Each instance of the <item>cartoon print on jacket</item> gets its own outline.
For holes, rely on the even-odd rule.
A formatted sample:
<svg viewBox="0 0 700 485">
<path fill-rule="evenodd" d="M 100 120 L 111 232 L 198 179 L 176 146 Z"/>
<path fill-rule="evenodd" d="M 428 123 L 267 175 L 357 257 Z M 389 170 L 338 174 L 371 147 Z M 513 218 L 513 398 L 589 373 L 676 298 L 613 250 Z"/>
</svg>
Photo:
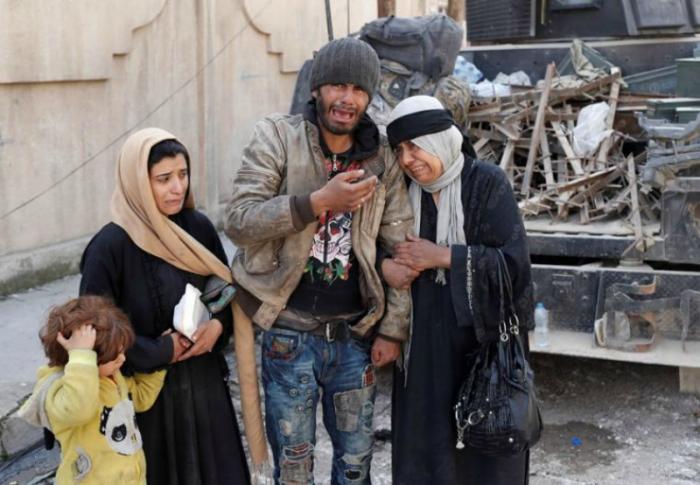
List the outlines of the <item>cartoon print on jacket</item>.
<svg viewBox="0 0 700 485">
<path fill-rule="evenodd" d="M 132 455 L 139 451 L 142 447 L 142 439 L 136 423 L 135 412 L 132 401 L 128 399 L 124 399 L 118 403 L 112 408 L 105 406 L 102 411 L 100 421 L 100 433 L 104 435 L 111 448 L 118 453 L 122 455 Z"/>
</svg>

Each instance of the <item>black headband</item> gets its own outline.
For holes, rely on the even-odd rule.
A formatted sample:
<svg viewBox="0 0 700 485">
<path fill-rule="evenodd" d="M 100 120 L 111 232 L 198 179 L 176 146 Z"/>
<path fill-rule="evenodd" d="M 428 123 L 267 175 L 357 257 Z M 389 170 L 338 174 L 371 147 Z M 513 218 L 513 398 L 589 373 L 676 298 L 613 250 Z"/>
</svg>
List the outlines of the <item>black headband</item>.
<svg viewBox="0 0 700 485">
<path fill-rule="evenodd" d="M 455 125 L 453 118 L 449 111 L 442 109 L 432 109 L 408 114 L 397 119 L 387 125 L 387 135 L 390 145 L 394 148 L 403 141 L 412 139 L 421 136 L 435 133 L 443 131 Z"/>
</svg>

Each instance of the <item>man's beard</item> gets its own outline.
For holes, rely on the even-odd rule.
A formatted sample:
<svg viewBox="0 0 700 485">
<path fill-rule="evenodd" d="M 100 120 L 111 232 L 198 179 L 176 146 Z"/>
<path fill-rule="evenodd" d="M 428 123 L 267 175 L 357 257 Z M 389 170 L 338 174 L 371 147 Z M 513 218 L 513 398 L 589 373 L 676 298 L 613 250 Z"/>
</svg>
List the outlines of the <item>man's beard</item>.
<svg viewBox="0 0 700 485">
<path fill-rule="evenodd" d="M 332 123 L 329 119 L 330 106 L 326 106 L 319 94 L 315 99 L 316 110 L 318 118 L 321 124 L 326 130 L 335 135 L 344 135 L 351 134 L 355 130 L 361 119 L 365 111 L 356 110 L 357 117 L 355 122 L 350 126 L 345 126 Z"/>
</svg>

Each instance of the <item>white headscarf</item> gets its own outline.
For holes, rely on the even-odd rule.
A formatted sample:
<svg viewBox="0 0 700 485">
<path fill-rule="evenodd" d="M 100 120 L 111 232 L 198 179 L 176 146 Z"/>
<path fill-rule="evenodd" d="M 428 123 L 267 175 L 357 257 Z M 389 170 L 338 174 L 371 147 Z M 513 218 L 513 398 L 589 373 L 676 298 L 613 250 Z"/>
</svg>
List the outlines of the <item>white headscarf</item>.
<svg viewBox="0 0 700 485">
<path fill-rule="evenodd" d="M 421 184 L 408 173 L 412 181 L 408 191 L 414 215 L 414 228 L 416 235 L 420 235 L 422 189 L 431 194 L 440 191 L 436 237 L 436 244 L 443 246 L 449 246 L 455 244 L 465 244 L 466 240 L 464 230 L 464 215 L 461 197 L 461 174 L 464 163 L 464 157 L 461 151 L 463 136 L 455 125 L 443 131 L 420 136 L 410 140 L 418 147 L 436 157 L 442 162 L 444 171 L 440 177 L 428 184 Z M 390 114 L 389 123 L 397 119 L 423 111 L 441 109 L 445 110 L 440 101 L 433 97 L 421 95 L 403 99 Z M 436 282 L 446 284 L 444 268 L 437 271 Z"/>
</svg>

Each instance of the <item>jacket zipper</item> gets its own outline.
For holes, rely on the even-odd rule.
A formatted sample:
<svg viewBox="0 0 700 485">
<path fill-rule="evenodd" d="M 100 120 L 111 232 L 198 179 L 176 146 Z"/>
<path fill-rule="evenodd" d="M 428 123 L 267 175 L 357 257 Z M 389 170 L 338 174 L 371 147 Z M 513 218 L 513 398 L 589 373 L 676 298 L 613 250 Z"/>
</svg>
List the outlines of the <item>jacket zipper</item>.
<svg viewBox="0 0 700 485">
<path fill-rule="evenodd" d="M 324 267 L 327 263 L 328 245 L 328 236 L 329 223 L 330 211 L 326 211 L 325 215 L 324 232 L 324 246 L 323 263 Z M 338 173 L 338 168 L 337 155 L 333 153 L 331 163 L 331 171 L 329 175 L 328 180 L 329 180 Z"/>
</svg>

